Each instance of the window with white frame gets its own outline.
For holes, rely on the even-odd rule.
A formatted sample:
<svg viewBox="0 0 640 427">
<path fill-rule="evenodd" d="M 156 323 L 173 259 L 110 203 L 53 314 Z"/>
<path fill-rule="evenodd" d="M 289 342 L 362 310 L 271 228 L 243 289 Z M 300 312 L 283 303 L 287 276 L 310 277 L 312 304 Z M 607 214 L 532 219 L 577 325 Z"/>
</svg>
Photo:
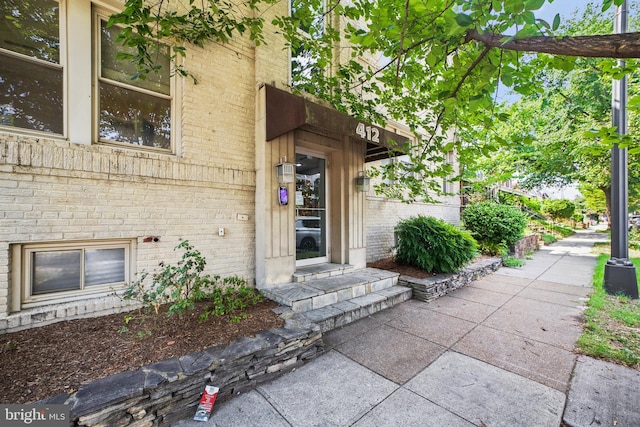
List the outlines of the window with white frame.
<svg viewBox="0 0 640 427">
<path fill-rule="evenodd" d="M 61 27 L 60 22 L 61 7 L 57 0 L 49 0 L 27 1 L 23 0 L 1 0 L 0 8 L 0 125 L 56 134 L 64 134 L 63 91 L 63 61 L 60 46 Z"/>
<path fill-rule="evenodd" d="M 15 311 L 22 309 L 60 301 L 69 301 L 122 288 L 129 282 L 131 261 L 133 256 L 134 240 L 69 243 L 50 243 L 15 245 L 13 255 L 19 264 L 18 272 L 15 282 L 21 288 L 15 295 L 13 303 Z"/>
<path fill-rule="evenodd" d="M 96 58 L 98 102 L 98 138 L 100 142 L 131 144 L 165 150 L 171 150 L 172 104 L 171 66 L 169 58 L 169 46 L 159 42 L 156 65 L 160 66 L 158 70 L 149 73 L 143 78 L 133 78 L 137 73 L 136 66 L 131 61 L 118 59 L 118 53 L 135 54 L 134 48 L 122 46 L 116 39 L 122 28 L 115 26 L 107 27 L 108 15 L 97 11 L 94 28 L 97 48 Z"/>
<path fill-rule="evenodd" d="M 158 72 L 151 72 L 144 78 L 133 79 L 137 71 L 132 61 L 117 58 L 119 53 L 132 53 L 130 49 L 115 40 L 120 31 L 119 26 L 106 27 L 108 16 L 118 11 L 110 6 L 111 2 L 79 0 L 0 0 L 0 17 L 0 128 L 11 131 L 31 133 L 46 133 L 53 137 L 66 138 L 75 143 L 89 144 L 94 143 L 117 144 L 164 152 L 173 152 L 175 135 L 175 107 L 176 77 L 171 75 L 170 46 L 158 43 L 157 63 L 160 67 Z"/>
</svg>

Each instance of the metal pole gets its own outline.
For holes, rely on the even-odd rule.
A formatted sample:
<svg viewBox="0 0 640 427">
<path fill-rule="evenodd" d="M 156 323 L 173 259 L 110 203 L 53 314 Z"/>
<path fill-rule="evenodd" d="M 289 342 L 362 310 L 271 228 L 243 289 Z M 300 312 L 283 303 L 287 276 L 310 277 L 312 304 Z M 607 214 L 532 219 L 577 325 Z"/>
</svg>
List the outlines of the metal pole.
<svg viewBox="0 0 640 427">
<path fill-rule="evenodd" d="M 639 298 L 635 267 L 628 259 L 628 184 L 627 149 L 614 144 L 611 151 L 611 257 L 607 262 L 604 273 L 604 290 L 610 294 L 623 294 L 632 298 Z M 619 134 L 623 135 L 627 134 L 627 115 L 626 111 L 627 97 L 627 80 L 626 76 L 621 79 L 613 81 L 612 100 L 612 122 Z M 627 1 L 625 0 L 621 6 L 616 6 L 614 20 L 614 34 L 627 33 L 627 18 L 628 14 Z M 624 60 L 618 60 L 619 65 L 624 66 Z"/>
</svg>

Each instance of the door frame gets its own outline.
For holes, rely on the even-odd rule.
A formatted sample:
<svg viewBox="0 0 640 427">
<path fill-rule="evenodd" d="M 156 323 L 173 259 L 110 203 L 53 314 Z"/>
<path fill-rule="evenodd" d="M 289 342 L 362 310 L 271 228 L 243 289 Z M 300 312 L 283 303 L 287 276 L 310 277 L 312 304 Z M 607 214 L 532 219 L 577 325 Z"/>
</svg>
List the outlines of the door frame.
<svg viewBox="0 0 640 427">
<path fill-rule="evenodd" d="M 308 155 L 325 160 L 324 170 L 325 200 L 325 229 L 324 235 L 326 252 L 324 256 L 299 260 L 295 261 L 296 267 L 327 263 L 331 263 L 331 240 L 330 236 L 331 224 L 330 195 L 331 185 L 330 187 L 329 164 L 330 153 L 307 148 L 296 145 L 295 150 L 295 155 L 301 154 L 304 155 Z M 294 206 L 294 234 L 295 232 L 295 224 L 297 221 L 297 206 Z"/>
</svg>

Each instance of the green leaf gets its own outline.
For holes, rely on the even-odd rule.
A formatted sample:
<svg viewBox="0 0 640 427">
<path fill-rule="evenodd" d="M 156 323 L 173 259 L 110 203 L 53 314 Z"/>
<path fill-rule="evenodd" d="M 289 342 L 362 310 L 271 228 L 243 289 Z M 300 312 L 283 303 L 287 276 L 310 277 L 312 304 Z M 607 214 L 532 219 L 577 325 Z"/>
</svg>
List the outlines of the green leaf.
<svg viewBox="0 0 640 427">
<path fill-rule="evenodd" d="M 528 10 L 537 10 L 541 8 L 544 4 L 546 0 L 527 0 L 525 4 L 525 8 Z"/>
<path fill-rule="evenodd" d="M 552 25 L 552 30 L 555 31 L 559 29 L 561 19 L 559 13 L 555 15 Z"/>
<path fill-rule="evenodd" d="M 517 14 L 521 13 L 524 9 L 524 2 L 521 0 L 505 0 L 505 6 L 504 8 L 505 12 L 510 13 Z"/>
<path fill-rule="evenodd" d="M 535 24 L 536 20 L 535 15 L 532 13 L 534 12 L 526 11 L 524 12 L 523 12 L 521 16 L 523 17 L 525 23 L 526 22 L 528 24 Z"/>
<path fill-rule="evenodd" d="M 463 13 L 460 13 L 456 15 L 455 20 L 458 25 L 462 27 L 467 27 L 472 25 L 474 21 L 472 17 L 468 15 Z"/>
</svg>

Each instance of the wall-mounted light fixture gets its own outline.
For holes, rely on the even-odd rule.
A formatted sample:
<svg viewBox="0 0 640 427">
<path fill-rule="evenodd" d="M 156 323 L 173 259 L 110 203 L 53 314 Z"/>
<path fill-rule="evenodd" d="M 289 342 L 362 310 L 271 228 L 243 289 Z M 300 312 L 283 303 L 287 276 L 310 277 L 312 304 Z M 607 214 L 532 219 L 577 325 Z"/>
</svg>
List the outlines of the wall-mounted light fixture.
<svg viewBox="0 0 640 427">
<path fill-rule="evenodd" d="M 362 192 L 368 192 L 370 188 L 370 177 L 366 176 L 366 173 L 362 170 L 356 178 L 355 177 L 357 191 Z"/>
<path fill-rule="evenodd" d="M 287 163 L 286 156 L 280 158 L 280 163 L 276 165 L 277 173 L 278 180 L 279 184 L 284 184 L 291 183 L 295 182 L 295 165 L 291 163 Z"/>
</svg>

